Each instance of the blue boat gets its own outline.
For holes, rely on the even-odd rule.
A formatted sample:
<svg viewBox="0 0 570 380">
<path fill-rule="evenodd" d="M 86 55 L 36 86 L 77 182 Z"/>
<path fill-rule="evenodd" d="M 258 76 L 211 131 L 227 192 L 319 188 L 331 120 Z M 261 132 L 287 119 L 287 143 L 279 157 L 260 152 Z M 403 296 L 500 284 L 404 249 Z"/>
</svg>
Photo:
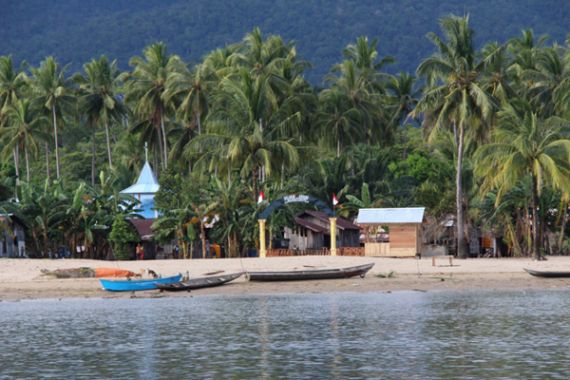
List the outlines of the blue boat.
<svg viewBox="0 0 570 380">
<path fill-rule="evenodd" d="M 182 274 L 177 274 L 179 275 L 169 277 L 152 279 L 136 280 L 110 280 L 100 279 L 100 282 L 104 290 L 120 292 L 121 291 L 135 291 L 150 290 L 157 289 L 157 284 L 169 284 L 179 282 L 182 278 Z"/>
</svg>

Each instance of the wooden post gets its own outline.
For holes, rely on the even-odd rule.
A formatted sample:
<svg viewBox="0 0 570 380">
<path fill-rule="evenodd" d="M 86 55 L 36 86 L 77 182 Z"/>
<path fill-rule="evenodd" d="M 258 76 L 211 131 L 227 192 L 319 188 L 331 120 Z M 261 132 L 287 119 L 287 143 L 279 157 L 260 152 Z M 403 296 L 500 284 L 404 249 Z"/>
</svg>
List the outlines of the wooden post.
<svg viewBox="0 0 570 380">
<path fill-rule="evenodd" d="M 330 246 L 331 256 L 337 256 L 336 231 L 336 224 L 337 218 L 335 217 L 331 217 L 330 219 L 329 217 L 330 225 Z"/>
<path fill-rule="evenodd" d="M 259 224 L 259 235 L 260 253 L 259 257 L 264 258 L 265 258 L 267 253 L 266 246 L 265 232 L 266 220 L 264 219 L 260 219 L 258 220 Z"/>
</svg>

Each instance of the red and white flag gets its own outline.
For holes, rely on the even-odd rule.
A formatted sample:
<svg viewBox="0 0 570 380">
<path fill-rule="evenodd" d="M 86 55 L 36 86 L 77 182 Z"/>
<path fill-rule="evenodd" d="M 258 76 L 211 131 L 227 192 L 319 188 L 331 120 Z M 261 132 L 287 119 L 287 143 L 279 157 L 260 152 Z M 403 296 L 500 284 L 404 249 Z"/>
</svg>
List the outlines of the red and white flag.
<svg viewBox="0 0 570 380">
<path fill-rule="evenodd" d="M 257 202 L 259 204 L 263 202 L 265 200 L 265 196 L 263 191 L 260 191 Z"/>
<path fill-rule="evenodd" d="M 332 198 L 332 202 L 333 206 L 336 206 L 339 202 L 339 201 L 335 193 L 333 193 Z"/>
</svg>

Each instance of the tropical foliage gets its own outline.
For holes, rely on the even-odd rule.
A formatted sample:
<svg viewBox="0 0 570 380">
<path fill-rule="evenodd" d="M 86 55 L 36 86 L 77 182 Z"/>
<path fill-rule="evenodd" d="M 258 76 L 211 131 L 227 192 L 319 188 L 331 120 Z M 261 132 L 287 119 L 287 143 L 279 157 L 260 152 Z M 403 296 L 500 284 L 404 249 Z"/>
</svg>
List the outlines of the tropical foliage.
<svg viewBox="0 0 570 380">
<path fill-rule="evenodd" d="M 545 253 L 565 253 L 568 246 L 566 230 L 570 188 L 570 49 L 524 31 L 504 44 L 493 42 L 478 49 L 469 17 L 449 16 L 440 20 L 441 31 L 428 34 L 434 48 L 413 73 L 390 74 L 387 70 L 397 61 L 380 50 L 381 41 L 361 37 L 341 50 L 342 60 L 332 66 L 320 89 L 305 79 L 310 64 L 299 57 L 295 44 L 255 28 L 237 43 L 214 50 L 198 62 L 189 64 L 161 43 L 153 44 L 129 61 L 130 69 L 120 73 L 119 64 L 102 56 L 85 64 L 82 71 L 73 75 L 50 56 L 37 67 L 16 68 L 9 56 L 0 57 L 0 149 L 3 158 L 0 170 L 0 209 L 18 216 L 27 226 L 30 254 L 46 257 L 66 245 L 75 256 L 101 258 L 121 256 L 131 240 L 125 219 L 136 216 L 136 201 L 121 196 L 119 191 L 129 186 L 146 158 L 143 146 L 149 145 L 148 161 L 159 175 L 160 188 L 155 203 L 162 216 L 153 222 L 156 241 L 176 241 L 185 257 L 206 255 L 207 240 L 224 246 L 227 256 L 243 256 L 258 247 L 256 214 L 268 203 L 256 203 L 261 190 L 269 201 L 286 194 L 306 193 L 329 202 L 333 193 L 339 196 L 338 214 L 352 219 L 361 207 L 426 206 L 430 216 L 438 220 L 454 220 L 457 253 L 462 258 L 468 256 L 467 244 L 477 229 L 492 231 L 504 241 L 504 254 L 541 256 Z M 302 209 L 290 205 L 273 214 L 267 224 L 270 236 L 276 239 Z"/>
</svg>

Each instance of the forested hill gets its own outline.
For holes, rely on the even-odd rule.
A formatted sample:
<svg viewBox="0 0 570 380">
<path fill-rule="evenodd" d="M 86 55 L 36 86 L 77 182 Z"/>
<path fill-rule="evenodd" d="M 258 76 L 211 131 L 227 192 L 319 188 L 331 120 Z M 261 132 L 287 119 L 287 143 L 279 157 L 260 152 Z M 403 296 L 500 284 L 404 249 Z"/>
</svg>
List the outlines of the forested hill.
<svg viewBox="0 0 570 380">
<path fill-rule="evenodd" d="M 294 40 L 301 57 L 312 63 L 313 69 L 306 74 L 313 83 L 319 83 L 333 64 L 340 61 L 342 48 L 361 35 L 378 38 L 380 54 L 394 56 L 397 62 L 389 71 L 413 71 L 421 59 L 432 53 L 432 47 L 425 36 L 428 31 L 439 31 L 437 24 L 439 18 L 450 13 L 460 14 L 469 13 L 477 42 L 502 41 L 520 34 L 522 28 L 532 28 L 536 35 L 549 34 L 552 40 L 563 42 L 567 33 L 570 16 L 570 1 L 550 0 L 382 0 L 207 0 L 49 0 L 1 0 L 0 25 L 0 55 L 11 54 L 16 61 L 25 60 L 36 66 L 45 56 L 53 55 L 60 61 L 71 64 L 70 71 L 78 70 L 83 63 L 102 54 L 118 59 L 121 67 L 126 68 L 130 57 L 141 54 L 143 48 L 152 42 L 164 41 L 172 52 L 195 62 L 206 53 L 218 47 L 241 40 L 243 36 L 258 25 L 265 34 L 279 34 L 286 40 Z"/>
</svg>

